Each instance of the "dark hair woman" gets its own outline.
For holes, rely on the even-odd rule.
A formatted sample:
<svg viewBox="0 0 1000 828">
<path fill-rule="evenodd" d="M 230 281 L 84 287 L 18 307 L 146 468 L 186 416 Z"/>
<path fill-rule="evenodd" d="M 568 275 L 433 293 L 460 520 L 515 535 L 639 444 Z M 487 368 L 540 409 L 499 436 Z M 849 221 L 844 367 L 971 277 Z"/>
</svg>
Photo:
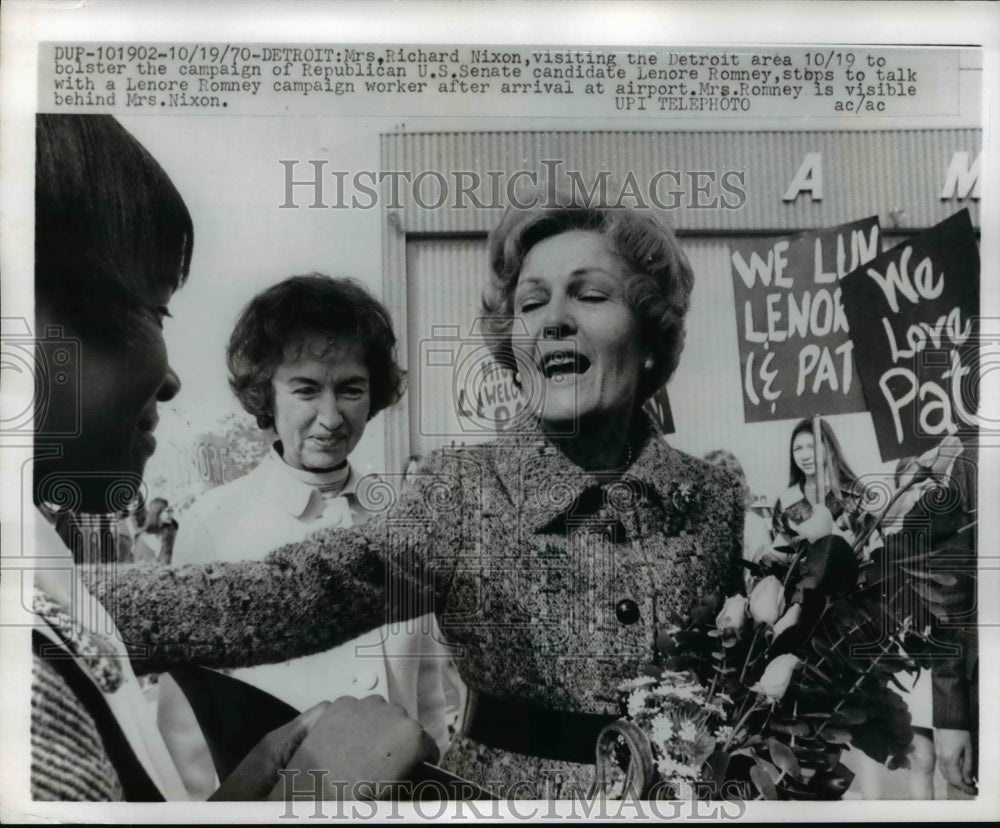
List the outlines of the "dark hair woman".
<svg viewBox="0 0 1000 828">
<path fill-rule="evenodd" d="M 227 350 L 231 387 L 246 411 L 276 436 L 270 450 L 251 472 L 208 491 L 187 510 L 177 544 L 176 564 L 199 564 L 262 559 L 270 552 L 323 528 L 358 526 L 371 516 L 357 492 L 358 477 L 349 460 L 372 417 L 400 396 L 404 372 L 395 364 L 395 337 L 388 312 L 359 282 L 314 273 L 285 279 L 254 296 L 238 318 Z M 450 659 L 433 615 L 429 615 L 401 628 L 383 626 L 321 654 L 233 671 L 232 677 L 302 710 L 327 697 L 379 695 L 405 709 L 437 743 L 442 752 L 447 748 L 449 722 L 458 714 L 456 696 L 446 697 L 451 684 Z M 168 746 L 175 754 L 192 798 L 203 798 L 214 789 L 213 750 L 220 741 L 231 751 L 253 741 L 259 718 L 244 700 L 223 702 L 223 707 L 242 709 L 246 727 L 204 741 L 197 717 L 215 717 L 215 710 L 193 709 L 178 683 L 169 677 L 160 684 L 159 712 Z"/>
<path fill-rule="evenodd" d="M 774 532 L 793 538 L 796 534 L 795 526 L 812 517 L 814 505 L 822 501 L 830 511 L 839 530 L 851 536 L 855 531 L 861 500 L 856 476 L 845 459 L 841 446 L 831 426 L 824 420 L 820 420 L 821 450 L 816 451 L 813 420 L 808 418 L 797 423 L 791 434 L 789 449 L 789 488 L 776 500 L 772 514 Z M 824 493 L 821 499 L 819 493 L 820 489 Z"/>
<path fill-rule="evenodd" d="M 396 339 L 387 310 L 359 283 L 349 278 L 333 278 L 315 273 L 288 278 L 257 295 L 242 312 L 230 337 L 227 354 L 231 388 L 245 410 L 255 417 L 260 428 L 274 427 L 274 393 L 272 380 L 278 367 L 311 345 L 349 342 L 360 348 L 369 376 L 369 419 L 397 401 L 405 388 L 405 373 L 395 362 Z"/>
</svg>

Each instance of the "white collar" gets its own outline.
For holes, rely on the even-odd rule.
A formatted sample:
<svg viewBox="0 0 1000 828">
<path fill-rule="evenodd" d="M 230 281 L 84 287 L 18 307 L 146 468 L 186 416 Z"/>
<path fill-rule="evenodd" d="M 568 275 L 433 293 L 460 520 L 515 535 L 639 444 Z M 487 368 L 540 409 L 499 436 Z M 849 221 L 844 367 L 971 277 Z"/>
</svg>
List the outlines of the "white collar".
<svg viewBox="0 0 1000 828">
<path fill-rule="evenodd" d="M 271 501 L 297 519 L 302 517 L 307 511 L 314 498 L 322 498 L 321 494 L 314 484 L 307 481 L 285 462 L 273 444 L 270 450 L 259 467 L 264 478 L 264 488 L 269 494 Z M 357 482 L 356 476 L 352 467 L 348 464 L 348 476 L 343 488 L 338 495 L 354 499 Z"/>
</svg>

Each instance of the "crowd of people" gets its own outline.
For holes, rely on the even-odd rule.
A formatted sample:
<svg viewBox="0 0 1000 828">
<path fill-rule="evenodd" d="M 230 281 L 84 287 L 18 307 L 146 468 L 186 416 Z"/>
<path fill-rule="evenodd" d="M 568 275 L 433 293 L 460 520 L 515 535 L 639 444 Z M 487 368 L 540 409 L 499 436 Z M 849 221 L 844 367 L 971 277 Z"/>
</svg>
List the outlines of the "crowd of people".
<svg viewBox="0 0 1000 828">
<path fill-rule="evenodd" d="M 138 481 L 155 446 L 156 405 L 177 395 L 181 382 L 169 365 L 161 328 L 169 301 L 189 276 L 195 230 L 182 198 L 154 158 L 114 120 L 105 116 L 38 116 L 36 180 L 36 304 L 38 329 L 60 327 L 85 344 L 81 434 L 36 440 L 35 490 L 40 546 L 66 564 L 38 576 L 32 719 L 32 792 L 37 799 L 280 799 L 279 770 L 311 767 L 330 770 L 323 797 L 347 795 L 332 783 L 374 783 L 408 778 L 428 758 L 500 797 L 555 798 L 590 788 L 597 734 L 617 716 L 615 688 L 645 665 L 664 610 L 685 610 L 707 593 L 746 587 L 744 561 L 782 560 L 781 544 L 823 503 L 848 538 L 864 531 L 863 495 L 829 424 L 805 420 L 790 435 L 790 487 L 775 499 L 771 524 L 748 509 L 749 488 L 735 456 L 717 451 L 704 462 L 670 447 L 643 411 L 643 404 L 668 381 L 680 362 L 694 273 L 670 228 L 642 211 L 590 207 L 561 196 L 529 209 L 508 209 L 489 241 L 490 276 L 482 298 L 495 358 L 544 394 L 493 442 L 408 460 L 401 493 L 387 510 L 365 501 L 349 458 L 371 418 L 401 397 L 405 372 L 395 361 L 395 334 L 386 309 L 357 282 L 314 274 L 287 278 L 250 300 L 232 332 L 226 356 L 232 390 L 240 404 L 274 439 L 270 454 L 248 475 L 208 492 L 177 520 L 162 497 L 130 513 L 118 507 L 120 480 Z M 970 737 L 958 746 L 946 735 L 938 752 L 948 781 L 972 790 L 970 721 L 937 722 L 932 725 Z M 133 701 L 137 673 L 162 672 L 157 722 Z M 88 608 L 73 604 L 80 578 L 88 585 Z M 71 500 L 53 499 L 61 482 L 74 490 Z M 74 659 L 47 658 L 46 643 Z M 99 612 L 103 628 L 82 623 Z M 92 551 L 80 538 L 101 538 Z"/>
</svg>

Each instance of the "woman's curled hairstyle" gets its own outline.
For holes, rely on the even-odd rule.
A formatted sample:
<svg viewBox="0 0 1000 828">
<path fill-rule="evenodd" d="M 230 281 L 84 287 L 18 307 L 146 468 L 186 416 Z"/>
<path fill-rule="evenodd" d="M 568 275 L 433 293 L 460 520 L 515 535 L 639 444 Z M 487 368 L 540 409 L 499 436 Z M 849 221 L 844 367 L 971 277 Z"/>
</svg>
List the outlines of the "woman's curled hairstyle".
<svg viewBox="0 0 1000 828">
<path fill-rule="evenodd" d="M 351 344 L 360 346 L 369 375 L 371 403 L 369 419 L 398 400 L 405 389 L 405 371 L 395 363 L 396 339 L 388 311 L 360 282 L 349 278 L 334 278 L 316 273 L 290 277 L 259 294 L 243 310 L 231 335 L 227 350 L 230 387 L 246 411 L 255 417 L 260 428 L 272 428 L 274 424 L 274 401 L 272 379 L 277 368 L 290 354 L 295 355 L 318 338 L 333 347 Z"/>
<path fill-rule="evenodd" d="M 692 269 L 673 232 L 665 220 L 651 210 L 585 203 L 577 193 L 539 191 L 532 207 L 525 209 L 509 207 L 489 239 L 489 257 L 491 272 L 482 296 L 483 328 L 498 361 L 516 370 L 512 342 L 515 290 L 526 256 L 533 246 L 550 237 L 572 230 L 592 231 L 605 236 L 611 248 L 624 262 L 628 272 L 625 288 L 631 307 L 639 322 L 643 344 L 654 358 L 652 368 L 642 373 L 638 386 L 636 404 L 641 405 L 669 380 L 677 366 L 684 345 L 685 325 L 694 278 Z"/>
</svg>

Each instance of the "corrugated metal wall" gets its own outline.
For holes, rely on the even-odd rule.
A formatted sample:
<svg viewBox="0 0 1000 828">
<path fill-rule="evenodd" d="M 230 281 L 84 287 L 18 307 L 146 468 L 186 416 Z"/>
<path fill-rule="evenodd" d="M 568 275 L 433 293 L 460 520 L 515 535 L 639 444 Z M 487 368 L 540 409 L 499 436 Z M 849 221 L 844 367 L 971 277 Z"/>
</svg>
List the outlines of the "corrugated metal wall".
<svg viewBox="0 0 1000 828">
<path fill-rule="evenodd" d="M 842 223 L 877 213 L 886 228 L 916 229 L 931 226 L 962 207 L 969 205 L 975 227 L 979 224 L 978 205 L 973 200 L 939 199 L 953 153 L 966 152 L 973 161 L 980 152 L 981 132 L 973 129 L 923 129 L 902 131 L 648 132 L 512 132 L 387 134 L 382 137 L 382 169 L 424 175 L 417 200 L 406 186 L 400 186 L 399 226 L 407 233 L 487 232 L 498 219 L 502 210 L 490 206 L 507 203 L 504 188 L 512 173 L 522 170 L 544 172 L 543 162 L 562 162 L 555 172 L 559 179 L 576 170 L 588 184 L 599 170 L 608 170 L 622 183 L 630 172 L 644 189 L 659 171 L 679 171 L 688 203 L 694 199 L 690 172 L 706 172 L 715 179 L 701 177 L 700 184 L 710 186 L 701 203 L 718 198 L 732 202 L 736 197 L 721 190 L 721 176 L 728 170 L 743 172 L 746 201 L 738 210 L 681 206 L 670 211 L 676 227 L 683 232 L 787 231 Z M 781 199 L 808 153 L 822 153 L 824 190 L 822 202 L 804 195 L 789 203 Z M 660 178 L 659 200 L 670 206 L 675 179 Z M 441 201 L 440 175 L 448 188 L 446 203 L 431 210 L 419 205 Z M 480 176 L 481 186 L 470 187 L 471 177 L 454 178 L 461 171 Z M 460 194 L 462 182 L 488 209 L 476 209 L 472 194 Z"/>
<path fill-rule="evenodd" d="M 488 359 L 488 354 L 480 339 L 470 335 L 479 312 L 480 291 L 487 271 L 485 238 L 412 241 L 407 246 L 407 333 L 409 358 L 408 379 L 410 453 L 425 454 L 434 449 L 453 442 L 478 442 L 496 436 L 490 432 L 477 430 L 475 422 L 458 416 L 457 406 L 469 404 L 460 398 L 461 387 L 474 365 Z"/>
</svg>

